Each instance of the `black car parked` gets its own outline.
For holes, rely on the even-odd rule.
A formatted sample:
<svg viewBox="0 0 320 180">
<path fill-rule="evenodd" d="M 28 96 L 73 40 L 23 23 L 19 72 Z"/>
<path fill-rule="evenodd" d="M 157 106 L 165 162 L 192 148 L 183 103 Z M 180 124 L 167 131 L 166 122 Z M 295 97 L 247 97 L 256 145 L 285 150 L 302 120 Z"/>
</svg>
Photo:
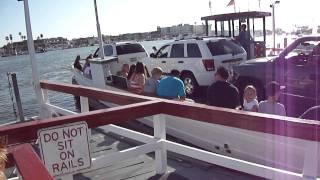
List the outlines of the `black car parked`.
<svg viewBox="0 0 320 180">
<path fill-rule="evenodd" d="M 282 52 L 279 56 L 272 58 L 264 58 L 247 61 L 238 66 L 234 67 L 234 73 L 233 82 L 239 89 L 242 93 L 245 85 L 253 85 L 257 88 L 259 101 L 265 99 L 265 84 L 271 81 L 276 81 L 285 87 L 281 95 L 280 100 L 286 107 L 288 115 L 291 116 L 298 117 L 309 108 L 313 106 L 319 105 L 320 83 L 320 36 L 312 36 L 308 37 L 303 37 L 296 40 Z"/>
</svg>

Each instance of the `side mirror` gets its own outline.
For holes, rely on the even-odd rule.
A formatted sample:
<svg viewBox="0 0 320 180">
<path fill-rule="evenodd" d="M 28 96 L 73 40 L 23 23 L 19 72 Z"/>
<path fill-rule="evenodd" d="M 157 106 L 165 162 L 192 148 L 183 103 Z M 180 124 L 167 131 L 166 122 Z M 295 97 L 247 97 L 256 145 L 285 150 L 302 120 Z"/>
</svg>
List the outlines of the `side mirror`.
<svg viewBox="0 0 320 180">
<path fill-rule="evenodd" d="M 152 58 L 156 58 L 156 55 L 153 53 L 151 53 L 150 56 Z"/>
</svg>

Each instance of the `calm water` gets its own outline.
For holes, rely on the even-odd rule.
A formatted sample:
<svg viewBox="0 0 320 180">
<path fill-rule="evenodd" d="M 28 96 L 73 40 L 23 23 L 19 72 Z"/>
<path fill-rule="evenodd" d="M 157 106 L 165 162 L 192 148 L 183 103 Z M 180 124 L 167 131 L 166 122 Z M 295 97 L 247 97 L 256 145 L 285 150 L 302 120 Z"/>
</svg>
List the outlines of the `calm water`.
<svg viewBox="0 0 320 180">
<path fill-rule="evenodd" d="M 39 115 L 38 114 L 39 107 L 31 84 L 32 80 L 30 60 L 28 55 L 23 56 L 7 57 L 0 57 L 0 124 L 8 122 L 17 119 L 14 115 L 13 105 L 10 96 L 7 76 L 7 72 L 13 72 L 17 74 L 18 82 L 25 116 L 30 117 Z M 41 79 L 49 80 L 54 82 L 71 83 L 71 79 L 72 75 L 71 70 L 71 66 L 77 54 L 84 58 L 89 54 L 94 52 L 97 47 L 86 47 L 84 48 L 70 49 L 48 52 L 36 55 L 38 62 L 38 66 Z M 50 101 L 51 103 L 70 110 L 75 110 L 73 98 L 72 96 L 61 93 L 54 93 L 50 92 Z M 148 52 L 152 51 L 152 46 L 156 46 L 158 47 L 169 41 L 150 41 L 142 43 Z"/>
</svg>

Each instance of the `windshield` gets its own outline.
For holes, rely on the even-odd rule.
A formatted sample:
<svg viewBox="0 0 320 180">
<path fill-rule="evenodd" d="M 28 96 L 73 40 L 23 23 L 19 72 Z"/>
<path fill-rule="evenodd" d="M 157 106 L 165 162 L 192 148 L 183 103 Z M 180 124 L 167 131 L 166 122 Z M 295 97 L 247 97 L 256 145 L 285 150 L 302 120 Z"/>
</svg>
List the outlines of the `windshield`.
<svg viewBox="0 0 320 180">
<path fill-rule="evenodd" d="M 125 44 L 123 45 L 118 45 L 116 48 L 117 51 L 117 55 L 131 54 L 136 53 L 140 53 L 145 52 L 145 49 L 139 44 Z"/>
<path fill-rule="evenodd" d="M 220 40 L 215 42 L 213 41 L 209 41 L 207 44 L 208 47 L 213 57 L 214 56 L 225 55 L 229 54 L 236 55 L 244 53 L 244 49 L 240 48 L 242 47 L 233 42 L 229 40 Z"/>
<path fill-rule="evenodd" d="M 308 55 L 309 55 L 313 52 L 316 51 L 317 47 L 318 49 L 320 45 L 320 41 L 305 41 L 301 43 L 288 54 L 287 57 L 289 57 L 301 54 Z"/>
</svg>

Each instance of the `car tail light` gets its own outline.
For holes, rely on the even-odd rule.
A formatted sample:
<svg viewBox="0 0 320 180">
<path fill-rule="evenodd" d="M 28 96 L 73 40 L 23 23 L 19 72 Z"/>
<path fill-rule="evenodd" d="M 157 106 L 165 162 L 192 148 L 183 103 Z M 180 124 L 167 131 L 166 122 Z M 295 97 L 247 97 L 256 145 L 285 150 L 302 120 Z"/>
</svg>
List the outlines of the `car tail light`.
<svg viewBox="0 0 320 180">
<path fill-rule="evenodd" d="M 205 67 L 206 71 L 214 71 L 215 70 L 214 59 L 205 59 L 203 60 L 202 60 Z"/>
</svg>

